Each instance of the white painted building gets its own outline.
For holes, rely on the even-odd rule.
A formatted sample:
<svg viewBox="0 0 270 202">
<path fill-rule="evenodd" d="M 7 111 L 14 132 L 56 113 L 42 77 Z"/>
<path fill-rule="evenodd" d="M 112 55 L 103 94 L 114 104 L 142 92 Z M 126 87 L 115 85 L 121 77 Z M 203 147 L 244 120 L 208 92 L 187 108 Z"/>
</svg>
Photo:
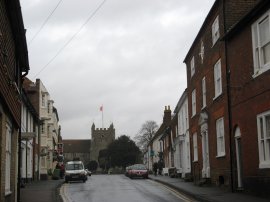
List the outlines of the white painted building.
<svg viewBox="0 0 270 202">
<path fill-rule="evenodd" d="M 152 170 L 153 166 L 154 163 L 159 161 L 159 153 L 163 151 L 162 145 L 160 139 L 161 135 L 157 135 L 159 134 L 157 132 L 151 141 L 148 145 L 147 150 L 147 154 L 146 152 L 145 158 L 147 162 L 146 164 L 149 170 Z"/>
<path fill-rule="evenodd" d="M 20 168 L 20 176 L 22 180 L 22 183 L 28 182 L 38 178 L 39 168 L 39 164 L 38 155 L 35 151 L 34 153 L 34 148 L 38 146 L 38 141 L 39 137 L 38 130 L 38 125 L 39 121 L 38 119 L 38 115 L 31 103 L 24 92 L 22 94 L 21 123 L 21 142 L 20 149 L 21 147 Z"/>
<path fill-rule="evenodd" d="M 176 113 L 178 117 L 178 130 L 176 135 L 177 135 L 173 145 L 174 145 L 175 150 L 174 157 L 174 163 L 179 173 L 181 173 L 182 178 L 186 178 L 186 174 L 191 173 L 191 169 L 190 148 L 190 140 L 189 131 L 188 110 L 188 103 L 186 90 L 185 90 L 182 95 L 174 111 L 175 115 Z"/>
<path fill-rule="evenodd" d="M 56 164 L 55 151 L 57 151 L 57 145 L 59 141 L 60 131 L 60 127 L 58 123 L 59 121 L 58 114 L 56 108 L 53 106 L 54 102 L 50 97 L 50 95 L 46 88 L 40 79 L 36 79 L 35 83 L 30 80 L 26 81 L 26 90 L 28 95 L 38 114 L 40 122 L 38 130 L 40 137 L 39 142 L 40 150 L 40 158 L 39 162 L 40 170 L 40 179 L 47 179 L 48 172 L 53 172 Z"/>
</svg>

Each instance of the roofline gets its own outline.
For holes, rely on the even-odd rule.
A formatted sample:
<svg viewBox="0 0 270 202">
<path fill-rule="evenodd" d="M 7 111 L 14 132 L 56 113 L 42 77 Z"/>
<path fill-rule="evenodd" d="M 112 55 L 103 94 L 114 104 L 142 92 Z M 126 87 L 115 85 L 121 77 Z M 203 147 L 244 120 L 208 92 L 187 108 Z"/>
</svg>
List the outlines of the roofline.
<svg viewBox="0 0 270 202">
<path fill-rule="evenodd" d="M 187 87 L 182 94 L 173 112 L 175 113 L 175 114 L 179 112 L 180 107 L 184 102 L 184 101 L 187 96 Z"/>
<path fill-rule="evenodd" d="M 200 34 L 201 34 L 203 29 L 207 23 L 206 23 L 208 20 L 213 11 L 220 0 L 216 0 L 212 6 L 205 19 L 200 29 L 193 42 L 186 56 L 185 57 L 183 62 L 186 63 L 188 57 L 191 51 L 195 45 L 197 41 L 199 38 Z"/>
<path fill-rule="evenodd" d="M 259 3 L 251 10 L 245 15 L 236 23 L 233 25 L 221 39 L 221 40 L 225 40 L 230 38 L 231 37 L 237 32 L 240 30 L 238 29 L 244 26 L 250 22 L 253 18 L 259 14 L 261 14 L 260 11 L 263 10 L 268 10 L 270 5 L 270 1 L 262 1 Z"/>
<path fill-rule="evenodd" d="M 23 19 L 21 10 L 20 1 L 18 0 L 5 0 L 5 2 L 7 6 L 7 11 L 11 26 L 11 28 L 15 42 L 18 46 L 16 49 L 16 53 L 18 56 L 20 63 L 20 67 L 23 73 L 24 72 L 28 72 L 30 68 L 29 66 L 29 62 L 27 45 L 26 34 L 25 36 L 26 31 L 24 27 Z"/>
</svg>

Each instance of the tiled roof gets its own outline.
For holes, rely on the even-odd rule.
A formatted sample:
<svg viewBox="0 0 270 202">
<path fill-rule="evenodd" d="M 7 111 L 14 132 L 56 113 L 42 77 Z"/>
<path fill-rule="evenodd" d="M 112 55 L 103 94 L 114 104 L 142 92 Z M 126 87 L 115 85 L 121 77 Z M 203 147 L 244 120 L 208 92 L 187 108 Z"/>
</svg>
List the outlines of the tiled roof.
<svg viewBox="0 0 270 202">
<path fill-rule="evenodd" d="M 90 151 L 91 140 L 89 139 L 85 140 L 79 139 L 71 139 L 67 140 L 63 139 L 63 141 L 62 141 L 64 145 L 63 148 L 64 153 L 89 153 Z"/>
</svg>

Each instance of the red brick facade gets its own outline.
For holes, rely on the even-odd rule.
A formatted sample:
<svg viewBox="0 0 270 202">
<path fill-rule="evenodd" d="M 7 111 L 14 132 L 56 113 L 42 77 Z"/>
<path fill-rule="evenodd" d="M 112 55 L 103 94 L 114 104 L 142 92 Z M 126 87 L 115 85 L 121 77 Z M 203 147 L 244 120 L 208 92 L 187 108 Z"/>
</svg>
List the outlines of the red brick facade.
<svg viewBox="0 0 270 202">
<path fill-rule="evenodd" d="M 228 87 L 230 81 L 228 76 L 229 66 L 227 63 L 229 56 L 235 51 L 234 57 L 239 57 L 239 55 L 247 61 L 251 59 L 250 55 L 246 55 L 246 49 L 251 47 L 244 40 L 238 43 L 242 43 L 237 50 L 227 49 L 226 44 L 223 38 L 227 32 L 234 27 L 237 22 L 241 19 L 261 1 L 257 0 L 249 1 L 244 0 L 240 1 L 227 0 L 220 1 L 216 0 L 191 47 L 184 61 L 187 68 L 187 90 L 189 106 L 189 123 L 191 142 L 192 169 L 194 181 L 199 184 L 209 182 L 218 185 L 224 185 L 232 188 L 235 178 L 231 171 L 233 168 L 233 162 L 231 156 L 233 152 L 232 124 L 230 103 L 231 93 L 231 88 Z M 194 161 L 193 146 L 193 134 L 197 134 L 198 154 L 198 160 Z M 218 18 L 218 26 L 219 34 L 217 42 L 213 43 L 213 28 Z M 206 101 L 206 105 L 203 107 L 203 89 L 202 84 L 205 77 Z M 222 88 L 221 93 L 216 94 L 218 88 L 215 89 L 215 83 L 222 83 Z M 238 72 L 239 75 L 233 78 L 238 79 L 249 73 L 243 72 Z M 194 57 L 194 62 L 195 72 L 192 76 L 192 61 Z M 218 78 L 219 72 L 217 67 L 220 63 L 220 67 L 221 77 Z M 196 105 L 196 112 L 192 115 L 192 110 Z M 253 126 L 249 126 L 256 129 L 256 119 Z M 195 102 L 192 100 L 195 94 Z M 249 41 L 250 39 L 240 39 Z M 258 108 L 251 104 L 253 108 Z M 234 62 L 232 58 L 231 63 Z"/>
<path fill-rule="evenodd" d="M 260 163 L 259 144 L 258 140 L 260 136 L 258 129 L 260 127 L 257 119 L 259 115 L 270 110 L 270 88 L 269 84 L 270 78 L 270 73 L 269 69 L 265 72 L 258 75 L 257 76 L 254 70 L 254 64 L 252 34 L 252 26 L 264 13 L 269 12 L 270 4 L 266 1 L 258 6 L 241 21 L 238 24 L 226 39 L 228 46 L 228 65 L 231 71 L 230 78 L 232 122 L 232 143 L 233 159 L 234 189 L 241 188 L 247 191 L 256 193 L 262 195 L 267 195 L 270 191 L 270 166 L 264 168 L 260 167 Z M 241 176 L 238 178 L 237 150 L 236 143 L 241 145 L 239 152 L 240 152 L 240 160 Z M 240 136 L 235 138 L 237 131 L 240 132 Z"/>
</svg>

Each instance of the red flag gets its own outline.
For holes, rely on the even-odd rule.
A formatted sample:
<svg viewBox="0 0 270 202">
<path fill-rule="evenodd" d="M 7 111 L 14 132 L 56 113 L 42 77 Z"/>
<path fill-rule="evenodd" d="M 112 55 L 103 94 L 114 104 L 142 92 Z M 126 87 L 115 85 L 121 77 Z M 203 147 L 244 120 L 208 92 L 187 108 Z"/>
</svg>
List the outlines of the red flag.
<svg viewBox="0 0 270 202">
<path fill-rule="evenodd" d="M 100 111 L 103 111 L 103 104 L 100 108 Z"/>
</svg>

